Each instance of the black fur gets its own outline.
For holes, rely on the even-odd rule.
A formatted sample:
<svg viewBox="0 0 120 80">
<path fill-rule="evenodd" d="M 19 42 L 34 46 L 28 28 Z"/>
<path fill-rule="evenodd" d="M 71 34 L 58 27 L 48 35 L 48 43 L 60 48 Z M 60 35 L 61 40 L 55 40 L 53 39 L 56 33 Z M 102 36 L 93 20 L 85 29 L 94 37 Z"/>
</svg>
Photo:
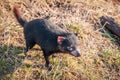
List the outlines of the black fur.
<svg viewBox="0 0 120 80">
<path fill-rule="evenodd" d="M 78 45 L 78 39 L 76 35 L 75 34 L 67 33 L 62 29 L 58 26 L 52 23 L 50 20 L 46 19 L 36 19 L 29 22 L 24 21 L 21 17 L 20 17 L 21 20 L 17 19 L 20 24 L 22 24 L 23 27 L 24 25 L 24 34 L 26 42 L 26 52 L 30 49 L 36 44 L 38 44 L 41 48 L 44 54 L 44 59 L 45 57 L 46 65 L 45 65 L 50 71 L 51 67 L 49 65 L 49 56 L 54 53 L 57 52 L 68 52 L 73 54 L 71 55 L 78 56 L 80 55 L 78 51 L 76 51 L 76 49 Z M 57 42 L 58 36 L 61 36 L 65 38 L 62 42 L 62 44 L 60 44 Z M 14 9 L 15 17 L 17 15 L 18 16 L 18 17 L 15 18 L 19 18 L 18 11 L 17 13 L 16 11 L 18 10 L 15 11 Z"/>
</svg>

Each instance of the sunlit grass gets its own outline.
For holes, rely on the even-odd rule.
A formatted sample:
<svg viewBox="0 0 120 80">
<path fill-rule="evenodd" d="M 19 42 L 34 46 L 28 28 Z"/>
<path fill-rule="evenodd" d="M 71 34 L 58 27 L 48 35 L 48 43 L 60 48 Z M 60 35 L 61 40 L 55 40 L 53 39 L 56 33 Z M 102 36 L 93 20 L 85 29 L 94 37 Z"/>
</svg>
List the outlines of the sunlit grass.
<svg viewBox="0 0 120 80">
<path fill-rule="evenodd" d="M 2 80 L 114 80 L 119 80 L 120 78 L 120 55 L 119 46 L 116 45 L 115 41 L 116 41 L 110 33 L 104 30 L 104 33 L 99 32 L 99 30 L 94 30 L 94 26 L 95 24 L 101 16 L 105 15 L 110 16 L 116 19 L 117 22 L 120 22 L 119 17 L 120 17 L 119 12 L 120 12 L 119 5 L 113 5 L 112 1 L 108 0 L 108 2 L 104 0 L 76 0 L 72 1 L 68 0 L 61 4 L 62 7 L 57 7 L 57 1 L 50 1 L 50 3 L 46 3 L 46 0 L 11 0 L 3 0 L 1 1 L 0 2 L 0 75 L 1 73 L 0 78 L 2 78 Z M 54 55 L 57 57 L 50 57 L 50 62 L 52 66 L 52 70 L 51 71 L 47 71 L 46 67 L 43 65 L 45 65 L 45 61 L 43 55 L 43 54 L 39 46 L 35 46 L 38 50 L 34 49 L 30 50 L 26 53 L 30 55 L 31 56 L 25 57 L 25 42 L 23 33 L 23 29 L 16 20 L 12 12 L 12 9 L 14 4 L 15 4 L 19 5 L 23 13 L 23 17 L 24 17 L 29 21 L 36 18 L 41 18 L 50 15 L 50 19 L 55 23 L 59 23 L 59 22 L 64 24 L 68 30 L 68 32 L 74 32 L 78 33 L 79 38 L 80 42 L 81 57 L 74 57 L 70 55 L 65 53 L 61 54 L 59 53 Z M 47 5 L 52 4 L 52 7 Z"/>
</svg>

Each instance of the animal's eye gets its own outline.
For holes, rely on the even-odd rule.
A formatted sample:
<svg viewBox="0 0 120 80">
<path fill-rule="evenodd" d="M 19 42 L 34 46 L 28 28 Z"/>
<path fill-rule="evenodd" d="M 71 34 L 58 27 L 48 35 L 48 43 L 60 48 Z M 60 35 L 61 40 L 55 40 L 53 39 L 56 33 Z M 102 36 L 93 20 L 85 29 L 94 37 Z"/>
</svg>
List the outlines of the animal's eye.
<svg viewBox="0 0 120 80">
<path fill-rule="evenodd" d="M 71 47 L 67 47 L 68 50 L 72 51 L 74 49 Z"/>
</svg>

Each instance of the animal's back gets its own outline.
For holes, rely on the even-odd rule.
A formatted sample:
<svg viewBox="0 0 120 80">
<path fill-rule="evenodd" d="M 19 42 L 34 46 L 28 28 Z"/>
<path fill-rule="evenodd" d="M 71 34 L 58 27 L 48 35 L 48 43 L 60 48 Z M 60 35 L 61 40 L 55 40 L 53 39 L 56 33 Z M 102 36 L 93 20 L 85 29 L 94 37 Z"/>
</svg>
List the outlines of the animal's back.
<svg viewBox="0 0 120 80">
<path fill-rule="evenodd" d="M 58 35 L 64 33 L 64 31 L 56 25 L 51 22 L 50 20 L 44 19 L 37 19 L 33 20 L 29 22 L 25 25 L 24 30 L 25 39 L 27 40 L 31 40 L 36 43 L 40 45 L 41 45 L 42 48 L 49 48 L 47 49 L 52 50 L 53 47 L 54 49 L 57 45 L 57 41 L 56 43 L 57 40 L 55 40 L 57 36 Z"/>
<path fill-rule="evenodd" d="M 41 32 L 43 33 L 43 31 L 44 31 L 52 33 L 59 34 L 64 33 L 64 30 L 62 29 L 58 26 L 54 24 L 49 20 L 45 19 L 36 19 L 34 20 L 33 20 L 29 22 L 26 24 L 24 29 L 25 29 L 26 34 L 30 32 L 31 34 L 31 31 L 35 31 L 38 32 L 36 31 Z"/>
</svg>

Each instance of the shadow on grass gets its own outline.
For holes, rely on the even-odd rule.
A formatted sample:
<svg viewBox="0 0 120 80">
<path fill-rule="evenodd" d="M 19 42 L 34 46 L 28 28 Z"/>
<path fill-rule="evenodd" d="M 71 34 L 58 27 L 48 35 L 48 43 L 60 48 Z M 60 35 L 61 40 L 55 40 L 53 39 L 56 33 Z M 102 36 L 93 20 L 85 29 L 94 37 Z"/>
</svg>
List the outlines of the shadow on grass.
<svg viewBox="0 0 120 80">
<path fill-rule="evenodd" d="M 25 56 L 19 56 L 17 55 L 23 52 L 25 48 L 23 47 L 19 47 L 11 45 L 10 46 L 4 45 L 3 44 L 0 48 L 0 78 L 1 78 L 10 73 L 11 73 L 17 68 L 21 65 L 22 61 L 23 60 Z"/>
<path fill-rule="evenodd" d="M 23 54 L 25 54 L 24 50 L 25 52 L 25 47 L 13 46 L 14 45 L 6 46 L 8 45 L 3 45 L 1 46 L 0 44 L 0 79 L 4 78 L 7 74 L 13 73 L 15 70 L 21 66 L 23 61 L 25 57 L 25 55 Z M 41 50 L 39 49 L 33 48 L 32 50 Z"/>
</svg>

